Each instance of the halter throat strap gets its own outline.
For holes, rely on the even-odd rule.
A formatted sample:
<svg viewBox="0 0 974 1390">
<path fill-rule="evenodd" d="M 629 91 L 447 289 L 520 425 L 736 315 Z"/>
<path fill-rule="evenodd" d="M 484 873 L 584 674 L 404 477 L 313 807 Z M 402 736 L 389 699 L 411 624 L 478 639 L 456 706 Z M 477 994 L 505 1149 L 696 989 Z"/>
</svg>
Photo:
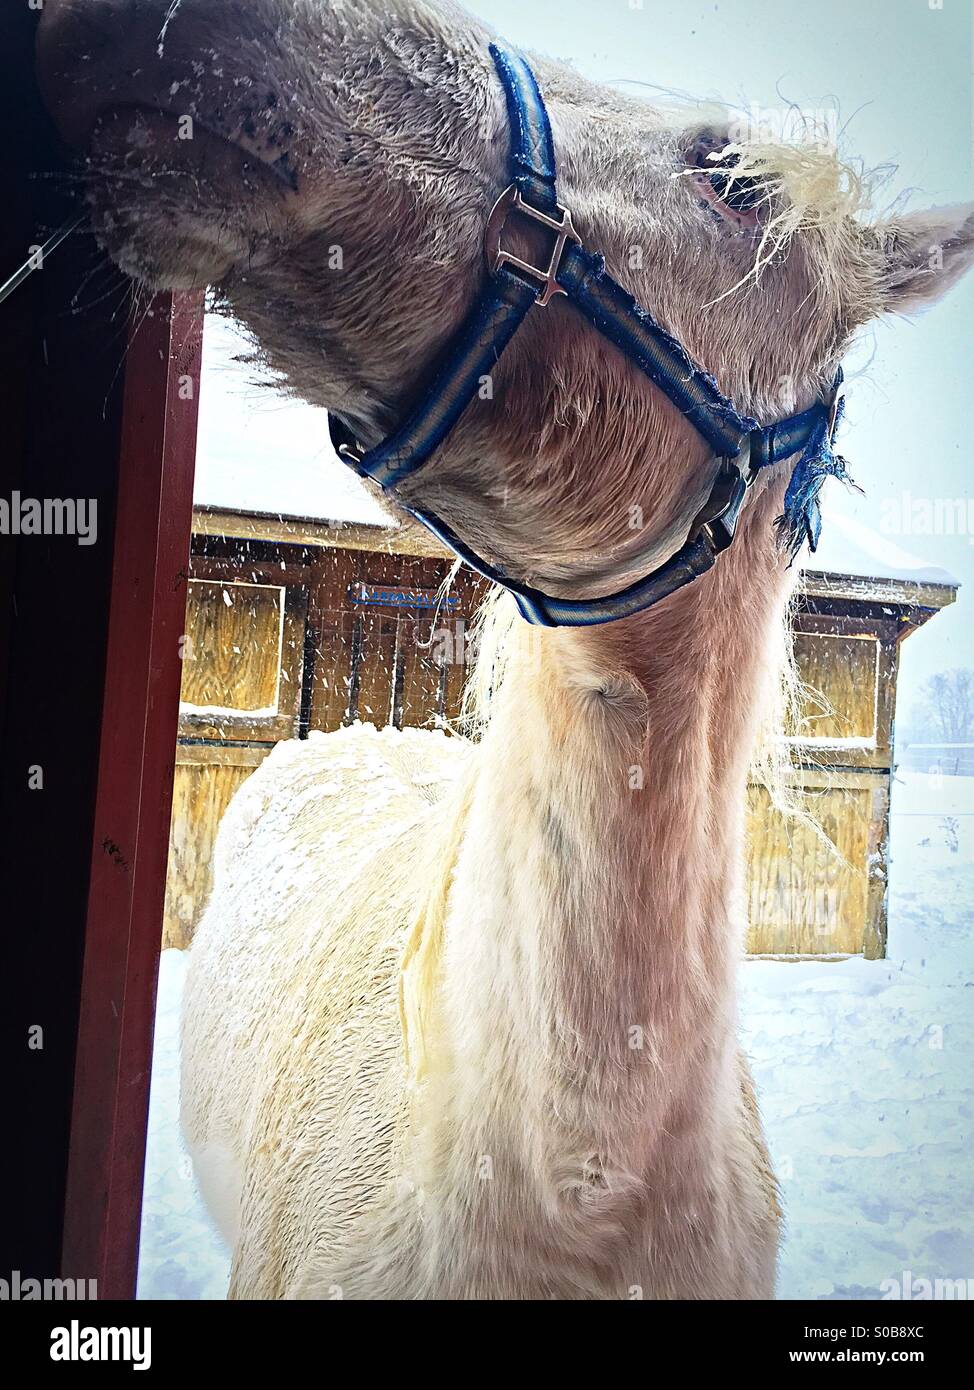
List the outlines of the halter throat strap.
<svg viewBox="0 0 974 1390">
<path fill-rule="evenodd" d="M 504 90 L 511 138 L 510 184 L 493 207 L 484 232 L 488 274 L 477 301 L 438 359 L 429 384 L 399 427 L 375 448 L 364 452 L 340 418 L 329 416 L 333 445 L 358 473 L 389 491 L 422 468 L 453 429 L 529 312 L 562 295 L 644 373 L 697 430 L 720 460 L 718 475 L 706 503 L 692 523 L 686 542 L 668 561 L 621 590 L 597 599 L 563 599 L 519 581 L 482 558 L 434 513 L 411 506 L 404 508 L 473 569 L 511 592 L 524 619 L 545 626 L 594 625 L 626 617 L 650 607 L 709 570 L 733 540 L 746 493 L 758 472 L 798 453 L 784 518 L 796 551 L 806 538 L 814 550 L 820 526 L 817 495 L 827 474 L 843 474 L 842 462 L 831 453 L 841 371 L 827 397 L 800 413 L 766 427 L 739 412 L 685 350 L 606 270 L 604 258 L 585 249 L 568 210 L 558 203 L 554 149 L 547 111 L 533 71 L 520 55 L 491 44 L 490 52 Z M 547 264 L 535 266 L 504 245 L 505 223 L 514 215 L 529 218 L 551 234 L 551 252 Z"/>
</svg>

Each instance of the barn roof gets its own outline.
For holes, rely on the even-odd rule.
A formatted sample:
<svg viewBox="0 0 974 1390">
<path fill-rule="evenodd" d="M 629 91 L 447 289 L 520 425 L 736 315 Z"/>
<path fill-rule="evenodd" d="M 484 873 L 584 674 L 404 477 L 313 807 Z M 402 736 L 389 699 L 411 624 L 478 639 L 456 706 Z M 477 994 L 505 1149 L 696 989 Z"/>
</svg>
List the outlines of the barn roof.
<svg viewBox="0 0 974 1390">
<path fill-rule="evenodd" d="M 886 536 L 844 512 L 827 510 L 821 541 L 816 553 L 805 557 L 804 567 L 806 571 L 820 571 L 873 577 L 883 579 L 908 580 L 923 584 L 937 584 L 958 587 L 960 581 L 948 571 L 905 549 Z"/>
</svg>

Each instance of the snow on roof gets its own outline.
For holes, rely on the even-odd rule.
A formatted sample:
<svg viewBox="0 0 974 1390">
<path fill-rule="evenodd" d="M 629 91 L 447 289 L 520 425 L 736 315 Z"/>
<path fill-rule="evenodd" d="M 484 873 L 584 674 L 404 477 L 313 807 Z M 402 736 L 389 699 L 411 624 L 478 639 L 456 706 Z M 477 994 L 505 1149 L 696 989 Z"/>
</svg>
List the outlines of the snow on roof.
<svg viewBox="0 0 974 1390">
<path fill-rule="evenodd" d="M 205 325 L 198 450 L 194 501 L 197 506 L 274 516 L 391 527 L 397 525 L 333 451 L 328 434 L 326 411 L 287 398 L 259 381 L 257 370 L 233 359 L 251 348 L 240 330 L 221 317 L 209 315 Z M 949 572 L 931 565 L 850 516 L 828 511 L 818 552 L 804 557 L 805 570 L 950 585 L 959 583 Z"/>
<path fill-rule="evenodd" d="M 804 554 L 803 570 L 932 584 L 959 586 L 959 581 L 949 571 L 931 564 L 904 549 L 882 534 L 849 515 L 839 511 L 826 511 L 819 548 L 814 554 Z"/>
</svg>

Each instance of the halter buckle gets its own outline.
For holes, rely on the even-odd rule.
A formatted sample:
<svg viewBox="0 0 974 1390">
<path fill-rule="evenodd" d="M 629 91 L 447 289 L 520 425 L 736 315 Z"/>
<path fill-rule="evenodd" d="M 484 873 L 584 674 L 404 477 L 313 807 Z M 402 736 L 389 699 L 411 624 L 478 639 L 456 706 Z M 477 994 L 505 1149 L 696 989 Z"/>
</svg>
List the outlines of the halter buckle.
<svg viewBox="0 0 974 1390">
<path fill-rule="evenodd" d="M 741 509 L 747 489 L 753 479 L 750 463 L 750 448 L 748 443 L 745 456 L 739 460 L 727 457 L 721 460 L 721 467 L 708 498 L 692 523 L 689 536 L 690 542 L 705 536 L 715 556 L 728 548 L 733 541 Z"/>
<path fill-rule="evenodd" d="M 552 216 L 540 210 L 524 200 L 516 184 L 511 184 L 499 197 L 488 217 L 485 232 L 484 245 L 487 264 L 491 274 L 496 274 L 505 266 L 510 266 L 514 271 L 538 281 L 541 287 L 537 295 L 537 304 L 544 308 L 553 296 L 567 293 L 556 280 L 567 241 L 581 245 L 581 239 L 573 226 L 570 212 L 560 204 L 556 205 L 557 216 Z M 501 246 L 501 236 L 508 217 L 514 212 L 537 222 L 555 235 L 552 253 L 547 268 L 532 265 Z"/>
</svg>

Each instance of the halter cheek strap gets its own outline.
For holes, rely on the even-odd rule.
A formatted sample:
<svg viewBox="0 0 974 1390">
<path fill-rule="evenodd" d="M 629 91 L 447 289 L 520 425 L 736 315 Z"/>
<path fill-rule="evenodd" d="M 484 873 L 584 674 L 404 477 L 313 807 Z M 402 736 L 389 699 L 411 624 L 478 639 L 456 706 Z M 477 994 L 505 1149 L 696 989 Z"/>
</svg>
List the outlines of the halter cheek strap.
<svg viewBox="0 0 974 1390">
<path fill-rule="evenodd" d="M 515 579 L 482 558 L 432 512 L 409 506 L 408 511 L 473 569 L 509 590 L 527 621 L 546 626 L 600 625 L 650 607 L 709 570 L 732 541 L 747 490 L 759 470 L 799 453 L 779 524 L 794 555 L 807 539 L 814 551 L 820 528 L 817 496 L 827 475 L 844 476 L 844 461 L 832 453 L 831 443 L 838 414 L 839 371 L 828 397 L 799 414 L 765 427 L 739 412 L 678 342 L 607 273 L 604 258 L 585 250 L 568 211 L 557 200 L 555 155 L 547 112 L 534 74 L 523 58 L 492 44 L 490 51 L 504 90 L 511 136 L 510 185 L 496 202 L 486 224 L 485 247 L 489 274 L 476 303 L 442 354 L 427 388 L 400 427 L 375 448 L 365 453 L 339 418 L 329 416 L 334 447 L 363 476 L 390 490 L 422 467 L 452 430 L 530 310 L 565 295 L 588 321 L 626 355 L 690 422 L 722 462 L 711 494 L 692 524 L 686 542 L 668 561 L 623 589 L 598 599 L 575 600 L 556 597 Z M 546 266 L 526 262 L 504 245 L 503 232 L 511 215 L 532 219 L 551 235 L 551 253 Z"/>
</svg>

